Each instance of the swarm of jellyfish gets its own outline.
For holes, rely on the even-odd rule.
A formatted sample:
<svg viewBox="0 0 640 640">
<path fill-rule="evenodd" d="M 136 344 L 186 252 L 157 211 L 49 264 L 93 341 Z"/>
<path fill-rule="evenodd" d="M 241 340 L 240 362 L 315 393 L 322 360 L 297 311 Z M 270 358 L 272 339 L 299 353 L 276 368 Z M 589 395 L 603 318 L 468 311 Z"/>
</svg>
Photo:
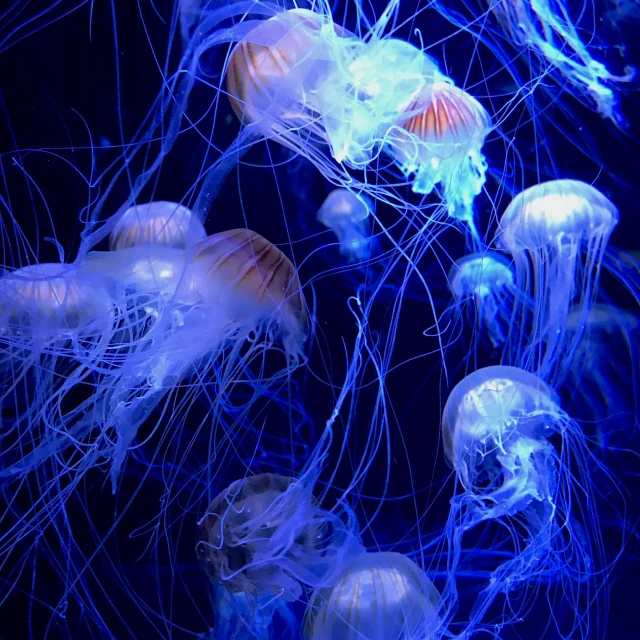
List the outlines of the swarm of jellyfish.
<svg viewBox="0 0 640 640">
<path fill-rule="evenodd" d="M 3 136 L 0 144 L 2 269 L 0 279 L 0 611 L 11 611 L 11 621 L 0 618 L 6 638 L 191 638 L 205 640 L 407 640 L 632 637 L 640 622 L 625 603 L 629 567 L 638 555 L 638 523 L 640 271 L 633 220 L 638 167 L 632 134 L 634 67 L 625 30 L 612 24 L 639 17 L 626 1 L 598 0 L 588 7 L 551 1 L 405 0 L 174 0 L 106 6 L 75 0 L 38 9 L 15 2 L 0 18 L 0 56 L 13 48 L 9 85 L 0 87 Z"/>
</svg>

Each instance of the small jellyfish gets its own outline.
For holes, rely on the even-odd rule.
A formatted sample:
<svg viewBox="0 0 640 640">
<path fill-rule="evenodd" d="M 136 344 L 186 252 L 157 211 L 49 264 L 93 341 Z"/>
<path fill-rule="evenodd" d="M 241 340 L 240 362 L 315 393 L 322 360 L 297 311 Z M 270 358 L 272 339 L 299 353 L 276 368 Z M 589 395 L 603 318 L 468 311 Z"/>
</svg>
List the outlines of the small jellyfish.
<svg viewBox="0 0 640 640">
<path fill-rule="evenodd" d="M 269 638 L 268 627 L 276 610 L 294 626 L 296 621 L 286 605 L 301 598 L 303 585 L 317 588 L 333 584 L 342 568 L 354 554 L 362 553 L 355 518 L 349 512 L 344 519 L 319 507 L 305 482 L 264 472 L 234 482 L 213 500 L 199 524 L 199 539 L 196 550 L 200 563 L 214 584 L 217 602 L 225 605 L 216 609 L 219 619 L 217 625 L 218 637 L 234 637 L 231 630 L 244 627 L 257 638 Z"/>
<path fill-rule="evenodd" d="M 347 189 L 340 188 L 332 191 L 327 197 L 318 211 L 317 218 L 320 223 L 333 230 L 337 237 L 340 245 L 340 253 L 348 258 L 350 262 L 364 260 L 370 256 L 370 246 L 372 241 L 369 216 L 371 204 L 368 200 Z"/>
<path fill-rule="evenodd" d="M 205 238 L 206 234 L 201 221 L 193 216 L 192 212 L 185 206 L 163 200 L 140 205 L 136 205 L 127 209 L 118 221 L 110 234 L 109 243 L 110 250 L 120 250 L 141 245 L 158 244 L 179 249 L 184 249 Z"/>
<path fill-rule="evenodd" d="M 428 84 L 398 119 L 399 128 L 390 133 L 389 150 L 407 176 L 413 175 L 413 191 L 422 194 L 430 194 L 438 183 L 442 188 L 442 195 L 451 216 L 468 224 L 475 239 L 479 241 L 474 221 L 473 204 L 476 196 L 480 193 L 485 182 L 487 164 L 481 150 L 491 125 L 489 115 L 482 105 L 468 93 L 455 86 L 451 80 L 438 73 L 433 84 Z"/>
<path fill-rule="evenodd" d="M 566 597 L 575 609 L 578 625 L 586 623 L 580 611 L 579 588 L 571 589 L 568 581 L 587 582 L 596 579 L 604 561 L 596 495 L 591 474 L 602 467 L 591 458 L 580 426 L 564 412 L 554 391 L 538 377 L 519 368 L 507 366 L 490 366 L 470 374 L 452 390 L 443 412 L 442 433 L 446 459 L 455 471 L 459 491 L 453 500 L 446 534 L 456 563 L 460 561 L 465 533 L 483 523 L 499 522 L 507 540 L 493 539 L 493 549 L 503 549 L 505 553 L 497 555 L 498 566 L 490 573 L 488 585 L 475 602 L 469 632 L 482 618 L 498 594 L 541 581 L 551 584 L 561 584 Z M 455 582 L 457 569 L 454 565 L 449 578 L 449 587 Z M 611 479 L 603 473 L 605 479 L 598 488 L 598 496 Z M 478 556 L 492 551 L 476 548 Z M 617 493 L 614 489 L 606 500 L 613 500 Z"/>
<path fill-rule="evenodd" d="M 421 569 L 409 558 L 399 553 L 391 552 L 377 552 L 358 555 L 346 565 L 333 587 L 319 589 L 312 596 L 307 609 L 305 627 L 305 637 L 309 640 L 397 640 L 412 639 L 429 640 L 436 637 L 440 598 L 437 590 Z"/>
<path fill-rule="evenodd" d="M 504 344 L 509 330 L 508 318 L 513 306 L 515 290 L 514 275 L 511 269 L 510 261 L 500 254 L 493 252 L 485 252 L 466 256 L 458 260 L 451 269 L 449 278 L 450 288 L 457 302 L 473 299 L 481 325 L 486 330 L 493 345 L 497 347 Z"/>
<path fill-rule="evenodd" d="M 618 211 L 611 201 L 592 186 L 580 181 L 563 179 L 545 182 L 526 189 L 513 199 L 501 217 L 495 241 L 500 248 L 512 255 L 516 272 L 515 282 L 520 294 L 514 314 L 524 316 L 531 300 L 535 303 L 531 332 L 512 332 L 515 337 L 508 346 L 511 354 L 506 360 L 511 364 L 534 370 L 546 381 L 561 380 L 571 362 L 573 347 L 581 339 L 577 333 L 571 343 L 567 343 L 566 328 L 570 307 L 583 309 L 586 314 L 594 302 L 598 290 L 599 274 L 609 237 L 618 221 Z"/>
</svg>

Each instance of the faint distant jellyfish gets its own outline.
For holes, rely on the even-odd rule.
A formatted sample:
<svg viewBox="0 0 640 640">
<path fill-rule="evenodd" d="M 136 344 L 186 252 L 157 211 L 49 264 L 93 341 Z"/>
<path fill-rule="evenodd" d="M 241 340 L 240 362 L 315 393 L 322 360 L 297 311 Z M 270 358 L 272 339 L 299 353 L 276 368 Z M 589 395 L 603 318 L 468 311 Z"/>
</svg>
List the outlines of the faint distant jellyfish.
<svg viewBox="0 0 640 640">
<path fill-rule="evenodd" d="M 512 356 L 510 363 L 535 371 L 545 380 L 561 380 L 571 360 L 573 347 L 581 338 L 577 333 L 567 345 L 566 328 L 570 307 L 581 308 L 586 314 L 595 301 L 598 288 L 599 272 L 610 235 L 618 221 L 618 210 L 608 199 L 591 185 L 575 180 L 554 180 L 530 187 L 514 198 L 500 219 L 496 242 L 498 246 L 512 255 L 516 270 L 516 285 L 521 293 L 520 302 L 528 304 L 531 299 L 535 305 L 532 335 L 519 334 L 527 343 L 510 344 Z"/>
<path fill-rule="evenodd" d="M 179 249 L 184 249 L 207 237 L 201 221 L 185 206 L 171 202 L 158 201 L 133 206 L 126 210 L 115 226 L 110 235 L 109 246 L 111 250 L 119 250 L 142 245 L 158 244 Z"/>
<path fill-rule="evenodd" d="M 440 599 L 438 591 L 420 568 L 409 558 L 399 553 L 391 552 L 376 552 L 359 555 L 348 563 L 333 586 L 317 590 L 311 598 L 307 608 L 305 627 L 305 638 L 312 640 L 405 640 L 412 639 L 429 640 L 436 637 Z"/>
<path fill-rule="evenodd" d="M 311 492 L 301 480 L 265 473 L 235 481 L 211 503 L 199 524 L 199 540 L 196 550 L 200 563 L 212 581 L 216 592 L 218 637 L 234 637 L 231 631 L 242 628 L 251 632 L 251 637 L 267 638 L 272 615 L 277 611 L 294 627 L 295 620 L 287 605 L 301 598 L 303 586 L 318 587 L 333 584 L 342 568 L 354 554 L 362 553 L 355 518 L 349 513 L 343 519 L 317 506 Z"/>
<path fill-rule="evenodd" d="M 335 232 L 340 245 L 340 253 L 345 256 L 351 261 L 364 260 L 368 258 L 370 254 L 371 233 L 370 212 L 370 203 L 362 197 L 349 190 L 341 188 L 331 191 L 318 211 L 317 218 L 319 222 Z"/>
<path fill-rule="evenodd" d="M 480 193 L 485 182 L 487 164 L 481 150 L 491 125 L 490 118 L 483 106 L 469 94 L 455 86 L 448 78 L 438 73 L 433 84 L 428 84 L 397 120 L 398 129 L 390 132 L 388 148 L 405 175 L 413 177 L 413 191 L 422 194 L 430 194 L 437 185 L 441 185 L 443 199 L 451 216 L 468 224 L 474 238 L 480 242 L 474 221 L 473 204 L 476 196 Z"/>
<path fill-rule="evenodd" d="M 629 434 L 635 431 L 638 413 L 640 370 L 636 345 L 640 335 L 640 322 L 635 314 L 609 304 L 597 303 L 586 311 L 581 308 L 572 309 L 567 320 L 567 339 L 572 342 L 575 335 L 581 336 L 574 350 L 573 360 L 566 382 L 558 391 L 566 398 L 566 402 L 573 415 L 588 422 L 584 428 L 587 433 L 593 432 L 595 441 L 606 451 L 613 435 L 617 433 L 619 441 L 625 441 L 624 426 L 631 425 Z"/>
<path fill-rule="evenodd" d="M 64 414 L 65 400 L 88 377 L 100 368 L 113 333 L 116 314 L 116 302 L 110 295 L 104 282 L 97 277 L 82 272 L 69 265 L 51 263 L 27 266 L 6 274 L 0 280 L 0 342 L 2 349 L 0 360 L 0 374 L 2 381 L 0 407 L 12 407 L 13 416 L 10 420 L 3 414 L 0 450 L 2 454 L 2 474 L 27 473 L 59 449 L 50 441 L 60 415 Z M 59 440 L 72 444 L 61 433 Z"/>
<path fill-rule="evenodd" d="M 456 261 L 451 270 L 449 278 L 451 290 L 456 300 L 460 303 L 471 298 L 474 300 L 477 314 L 483 328 L 487 330 L 490 339 L 494 346 L 500 346 L 505 342 L 509 329 L 509 317 L 513 309 L 514 291 L 514 275 L 510 266 L 510 261 L 500 254 L 492 252 L 485 252 L 466 256 Z"/>
<path fill-rule="evenodd" d="M 546 0 L 500 0 L 490 3 L 491 9 L 501 24 L 504 32 L 512 37 L 514 44 L 529 47 L 545 60 L 545 66 L 557 69 L 580 92 L 587 95 L 595 104 L 600 114 L 605 118 L 618 119 L 615 94 L 609 85 L 629 82 L 634 76 L 633 69 L 627 69 L 624 76 L 616 76 L 607 69 L 604 63 L 594 60 L 579 34 L 579 30 L 572 22 L 568 11 L 562 4 Z"/>
<path fill-rule="evenodd" d="M 599 465 L 595 460 L 593 469 L 588 468 L 589 455 L 585 438 L 579 425 L 564 412 L 554 391 L 538 377 L 519 368 L 507 366 L 490 366 L 471 373 L 452 390 L 443 412 L 442 431 L 446 459 L 455 471 L 460 490 L 452 501 L 447 533 L 456 563 L 460 560 L 464 533 L 484 522 L 499 520 L 508 541 L 504 547 L 514 551 L 498 556 L 497 567 L 490 573 L 488 586 L 479 596 L 474 607 L 472 624 L 479 622 L 497 594 L 540 579 L 564 583 L 568 598 L 572 591 L 565 585 L 568 580 L 582 582 L 596 579 L 602 551 L 597 505 L 590 475 Z M 453 566 L 449 581 L 455 581 L 457 567 Z M 494 548 L 500 548 L 501 540 L 493 540 Z M 561 439 L 557 448 L 550 439 Z M 613 500 L 616 494 L 614 489 L 608 499 Z M 476 553 L 490 552 L 475 548 Z"/>
</svg>

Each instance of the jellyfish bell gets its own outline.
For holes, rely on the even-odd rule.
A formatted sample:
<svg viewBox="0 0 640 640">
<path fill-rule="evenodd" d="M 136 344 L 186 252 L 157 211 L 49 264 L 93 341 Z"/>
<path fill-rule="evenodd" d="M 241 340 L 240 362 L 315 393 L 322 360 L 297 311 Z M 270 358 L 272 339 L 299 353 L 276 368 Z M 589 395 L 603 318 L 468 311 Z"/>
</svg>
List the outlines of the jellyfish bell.
<svg viewBox="0 0 640 640">
<path fill-rule="evenodd" d="M 498 243 L 511 253 L 524 250 L 535 251 L 545 247 L 554 247 L 559 251 L 569 249 L 577 250 L 582 243 L 594 244 L 597 249 L 602 249 L 619 220 L 619 214 L 614 204 L 594 187 L 578 180 L 563 179 L 545 182 L 531 187 L 518 194 L 506 209 L 500 220 Z"/>
<path fill-rule="evenodd" d="M 535 308 L 532 313 L 532 330 L 525 335 L 521 331 L 518 340 L 526 340 L 509 345 L 509 363 L 533 366 L 540 376 L 559 385 L 571 362 L 571 356 L 580 336 L 576 335 L 567 343 L 566 326 L 570 305 L 580 306 L 586 314 L 595 301 L 599 283 L 599 275 L 609 237 L 618 221 L 619 215 L 615 206 L 594 187 L 580 181 L 563 179 L 550 181 L 530 187 L 514 198 L 501 217 L 495 241 L 498 246 L 511 254 L 515 265 L 516 285 L 521 294 L 514 310 L 515 316 L 524 316 L 528 313 L 524 307 L 533 301 Z"/>
<path fill-rule="evenodd" d="M 490 117 L 482 105 L 468 93 L 457 87 L 447 78 L 438 72 L 434 83 L 426 85 L 398 119 L 398 127 L 389 134 L 388 151 L 395 158 L 404 174 L 408 176 L 413 175 L 413 192 L 429 195 L 439 183 L 442 188 L 444 201 L 452 217 L 467 222 L 473 222 L 473 201 L 484 185 L 487 164 L 481 150 L 491 126 Z"/>
<path fill-rule="evenodd" d="M 319 507 L 304 481 L 268 473 L 264 473 L 233 482 L 212 501 L 200 523 L 196 553 L 203 568 L 214 584 L 219 594 L 218 598 L 228 605 L 219 611 L 221 628 L 230 629 L 234 625 L 232 618 L 249 618 L 256 625 L 256 613 L 260 613 L 260 622 L 267 625 L 275 608 L 288 619 L 286 603 L 294 602 L 301 596 L 303 586 L 318 587 L 332 584 L 349 557 L 362 552 L 354 518 L 349 514 L 343 519 Z"/>
<path fill-rule="evenodd" d="M 189 258 L 185 272 L 176 291 L 176 299 L 183 303 L 198 304 L 203 308 L 218 310 L 224 322 L 233 325 L 244 324 L 248 332 L 264 327 L 276 338 L 281 339 L 288 353 L 297 355 L 307 337 L 309 321 L 305 300 L 297 273 L 292 263 L 280 250 L 259 234 L 246 229 L 235 229 L 213 235 L 196 244 Z"/>
<path fill-rule="evenodd" d="M 343 63 L 336 65 L 334 75 L 327 80 L 323 93 L 325 104 L 323 115 L 324 128 L 335 160 L 356 167 L 369 163 L 379 152 L 388 139 L 390 132 L 418 94 L 430 95 L 434 77 L 438 74 L 436 63 L 419 49 L 407 42 L 396 38 L 381 38 L 366 42 L 354 40 L 348 41 L 339 53 Z"/>
<path fill-rule="evenodd" d="M 113 312 L 114 302 L 109 296 L 104 283 L 97 278 L 93 278 L 69 265 L 54 263 L 44 263 L 24 267 L 4 274 L 0 280 L 0 324 L 3 332 L 19 332 L 23 335 L 38 336 L 68 336 L 78 331 L 87 331 L 110 320 Z"/>
<path fill-rule="evenodd" d="M 306 120 L 308 126 L 313 124 L 308 111 L 314 111 L 316 93 L 323 83 L 330 59 L 322 33 L 335 33 L 331 25 L 328 32 L 323 28 L 329 19 L 310 10 L 296 8 L 278 13 L 267 20 L 261 22 L 238 42 L 231 53 L 227 69 L 227 90 L 233 111 L 244 124 L 264 123 L 265 133 L 269 136 L 273 130 L 281 134 L 277 139 L 284 144 L 293 144 L 284 130 L 288 121 L 294 125 Z"/>
<path fill-rule="evenodd" d="M 110 250 L 120 250 L 140 245 L 158 244 L 179 249 L 184 249 L 207 236 L 201 221 L 186 207 L 176 203 L 164 201 L 155 201 L 146 204 L 136 205 L 127 209 L 117 222 L 110 235 L 109 242 Z"/>
<path fill-rule="evenodd" d="M 332 191 L 327 197 L 318 211 L 317 216 L 318 221 L 333 231 L 337 236 L 340 246 L 340 253 L 346 256 L 351 261 L 367 259 L 370 255 L 371 233 L 369 217 L 372 204 L 365 198 L 347 189 L 339 188 Z"/>
<path fill-rule="evenodd" d="M 514 474 L 512 478 L 503 477 L 503 486 L 494 488 L 492 495 L 503 493 L 508 496 L 507 485 L 513 494 L 513 505 L 507 497 L 506 512 L 514 512 L 521 507 L 521 499 L 530 500 L 530 494 L 543 498 L 536 483 L 542 479 L 529 461 L 538 450 L 546 457 L 548 444 L 545 438 L 553 433 L 555 429 L 564 429 L 562 415 L 555 392 L 535 375 L 512 366 L 494 366 L 481 369 L 469 375 L 455 387 L 449 396 L 443 413 L 442 430 L 445 455 L 448 462 L 455 470 L 465 490 L 475 491 L 475 483 L 481 471 L 489 474 L 488 481 L 492 483 L 499 479 L 504 469 L 510 474 Z M 528 480 L 518 487 L 523 477 Z"/>
<path fill-rule="evenodd" d="M 346 640 L 401 640 L 407 638 L 427 639 L 436 637 L 440 599 L 438 591 L 425 574 L 411 559 L 399 553 L 391 552 L 376 552 L 359 555 L 346 565 L 335 585 L 315 591 L 307 607 L 304 636 L 308 640 L 331 640 L 335 638 Z"/>
</svg>

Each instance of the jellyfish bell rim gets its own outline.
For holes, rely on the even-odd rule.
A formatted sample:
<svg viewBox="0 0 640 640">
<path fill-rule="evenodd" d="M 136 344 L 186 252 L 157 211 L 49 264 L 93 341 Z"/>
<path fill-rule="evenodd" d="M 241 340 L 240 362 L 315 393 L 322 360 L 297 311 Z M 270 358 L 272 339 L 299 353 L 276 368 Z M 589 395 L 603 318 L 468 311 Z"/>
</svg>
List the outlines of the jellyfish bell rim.
<svg viewBox="0 0 640 640">
<path fill-rule="evenodd" d="M 528 187 L 516 195 L 505 209 L 499 220 L 495 240 L 496 245 L 501 249 L 514 254 L 523 249 L 529 251 L 537 251 L 550 245 L 554 246 L 579 241 L 588 241 L 594 238 L 608 238 L 619 221 L 620 215 L 618 209 L 612 201 L 592 185 L 576 179 L 564 178 L 542 182 Z M 544 206 L 544 200 L 550 201 L 547 206 L 563 214 L 562 218 L 553 216 Z M 563 222 L 571 221 L 570 229 L 561 228 Z M 592 221 L 595 213 L 598 221 Z"/>
<path fill-rule="evenodd" d="M 456 443 L 458 439 L 455 434 L 458 420 L 461 416 L 463 399 L 492 380 L 505 380 L 514 384 L 524 385 L 528 391 L 531 398 L 531 391 L 536 391 L 538 395 L 542 393 L 547 397 L 546 408 L 554 407 L 558 413 L 562 413 L 560 398 L 554 389 L 537 375 L 521 368 L 509 365 L 492 365 L 478 369 L 469 374 L 454 386 L 449 395 L 442 414 L 441 429 L 446 462 L 451 468 L 456 469 Z M 490 377 L 486 374 L 496 372 Z"/>
</svg>

